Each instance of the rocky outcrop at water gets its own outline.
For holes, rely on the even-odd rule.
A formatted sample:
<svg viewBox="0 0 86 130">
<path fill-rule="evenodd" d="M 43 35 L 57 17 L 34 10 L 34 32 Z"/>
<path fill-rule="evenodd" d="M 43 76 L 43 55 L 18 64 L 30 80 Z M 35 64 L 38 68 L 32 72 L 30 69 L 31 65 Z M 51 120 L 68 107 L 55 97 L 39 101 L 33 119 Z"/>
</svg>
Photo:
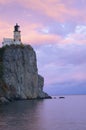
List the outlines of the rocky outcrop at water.
<svg viewBox="0 0 86 130">
<path fill-rule="evenodd" d="M 28 99 L 45 98 L 50 98 L 50 96 L 44 92 L 43 93 L 44 78 L 38 74 L 37 63 L 35 51 L 33 49 L 30 45 L 9 45 L 11 46 L 7 46 L 0 48 L 0 101 L 3 102 L 8 102 L 9 100 L 18 99 Z"/>
</svg>

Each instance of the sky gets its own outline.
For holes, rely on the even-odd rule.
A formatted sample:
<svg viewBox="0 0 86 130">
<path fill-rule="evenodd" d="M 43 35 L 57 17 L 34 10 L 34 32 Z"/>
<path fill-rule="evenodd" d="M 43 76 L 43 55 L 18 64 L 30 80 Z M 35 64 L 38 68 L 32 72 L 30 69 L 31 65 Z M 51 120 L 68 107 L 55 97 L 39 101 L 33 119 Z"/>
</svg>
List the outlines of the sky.
<svg viewBox="0 0 86 130">
<path fill-rule="evenodd" d="M 37 58 L 38 72 L 44 77 L 45 81 L 45 85 L 44 90 L 50 94 L 86 94 L 86 0 L 0 0 L 0 43 L 2 43 L 4 37 L 11 38 L 13 37 L 13 27 L 17 22 L 20 26 L 22 41 L 23 43 L 33 45 L 31 46 L 35 49 L 37 56 Z"/>
</svg>

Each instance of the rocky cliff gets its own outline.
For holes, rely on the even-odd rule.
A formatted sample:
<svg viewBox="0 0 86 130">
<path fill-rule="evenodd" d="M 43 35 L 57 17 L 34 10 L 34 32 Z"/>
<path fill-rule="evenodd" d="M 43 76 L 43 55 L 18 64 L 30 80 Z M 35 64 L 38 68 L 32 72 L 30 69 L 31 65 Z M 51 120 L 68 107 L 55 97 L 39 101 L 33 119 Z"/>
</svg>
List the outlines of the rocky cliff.
<svg viewBox="0 0 86 130">
<path fill-rule="evenodd" d="M 37 64 L 35 51 L 33 49 L 30 45 L 9 45 L 11 46 L 7 46 L 0 48 L 0 99 L 2 102 L 14 99 L 28 99 L 45 98 L 49 98 L 48 93 L 47 95 L 44 91 L 43 93 L 44 78 L 38 74 Z"/>
</svg>

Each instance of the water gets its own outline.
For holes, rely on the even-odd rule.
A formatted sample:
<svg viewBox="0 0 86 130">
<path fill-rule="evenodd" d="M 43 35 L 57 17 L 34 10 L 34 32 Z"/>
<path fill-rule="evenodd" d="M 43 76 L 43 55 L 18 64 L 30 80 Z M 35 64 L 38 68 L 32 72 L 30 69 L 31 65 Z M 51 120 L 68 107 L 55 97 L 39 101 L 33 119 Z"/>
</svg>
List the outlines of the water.
<svg viewBox="0 0 86 130">
<path fill-rule="evenodd" d="M 65 96 L 65 98 L 60 100 L 58 96 L 56 99 L 35 100 L 33 102 L 32 100 L 28 101 L 19 101 L 13 102 L 9 104 L 3 105 L 0 106 L 0 130 L 86 130 L 86 97 L 85 95 L 83 96 Z"/>
</svg>

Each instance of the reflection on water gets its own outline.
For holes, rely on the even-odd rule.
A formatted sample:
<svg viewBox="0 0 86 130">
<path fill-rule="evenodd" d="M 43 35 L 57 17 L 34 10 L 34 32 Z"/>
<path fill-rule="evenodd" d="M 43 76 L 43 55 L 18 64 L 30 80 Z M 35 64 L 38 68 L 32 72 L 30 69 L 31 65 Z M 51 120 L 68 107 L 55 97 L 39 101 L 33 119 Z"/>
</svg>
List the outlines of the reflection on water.
<svg viewBox="0 0 86 130">
<path fill-rule="evenodd" d="M 86 130 L 86 96 L 65 96 L 65 98 L 60 100 L 58 96 L 56 99 L 36 100 L 24 101 L 19 101 L 13 102 L 9 104 L 0 106 L 0 130 Z"/>
</svg>

